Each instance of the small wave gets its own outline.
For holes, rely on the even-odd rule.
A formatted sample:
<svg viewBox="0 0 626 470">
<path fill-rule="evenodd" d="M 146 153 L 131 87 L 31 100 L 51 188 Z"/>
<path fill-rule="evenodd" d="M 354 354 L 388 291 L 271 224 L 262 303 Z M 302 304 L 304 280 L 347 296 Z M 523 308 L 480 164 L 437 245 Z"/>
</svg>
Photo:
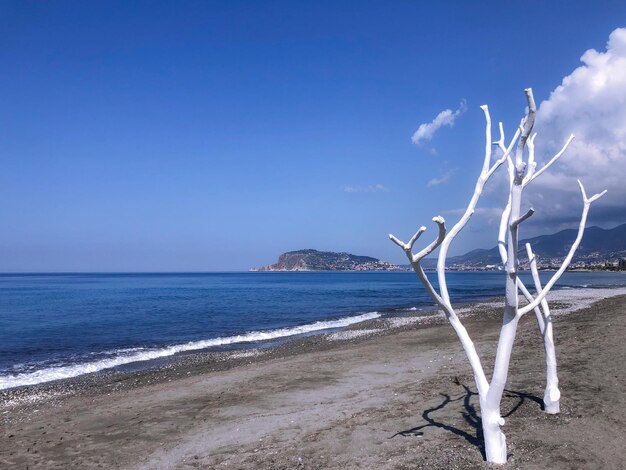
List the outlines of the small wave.
<svg viewBox="0 0 626 470">
<path fill-rule="evenodd" d="M 131 347 L 129 348 L 124 348 L 104 351 L 102 352 L 91 352 L 88 354 L 92 356 L 99 355 L 117 355 L 121 353 L 126 353 L 140 351 L 145 350 L 145 348 L 143 347 Z"/>
<path fill-rule="evenodd" d="M 0 390 L 26 385 L 30 385 L 78 376 L 135 362 L 145 361 L 170 356 L 181 352 L 199 350 L 222 345 L 270 340 L 330 329 L 345 327 L 352 324 L 381 317 L 378 312 L 370 312 L 365 314 L 326 321 L 320 321 L 299 326 L 265 331 L 258 331 L 237 335 L 190 342 L 152 350 L 144 350 L 140 348 L 129 348 L 118 350 L 118 356 L 87 363 L 51 367 L 27 373 L 11 374 L 0 376 Z M 129 350 L 134 353 L 128 354 Z"/>
</svg>

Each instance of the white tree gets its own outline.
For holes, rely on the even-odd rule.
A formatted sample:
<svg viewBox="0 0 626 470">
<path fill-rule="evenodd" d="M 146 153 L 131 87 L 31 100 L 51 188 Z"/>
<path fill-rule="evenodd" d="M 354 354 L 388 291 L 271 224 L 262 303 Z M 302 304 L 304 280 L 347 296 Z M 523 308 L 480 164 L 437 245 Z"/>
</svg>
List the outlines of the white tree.
<svg viewBox="0 0 626 470">
<path fill-rule="evenodd" d="M 492 143 L 491 132 L 491 120 L 487 105 L 481 106 L 486 120 L 486 136 L 485 153 L 482 170 L 476 183 L 473 195 L 464 214 L 451 230 L 447 231 L 443 217 L 437 216 L 432 219 L 438 226 L 438 236 L 432 243 L 418 253 L 413 253 L 414 244 L 426 229 L 422 226 L 407 244 L 390 235 L 390 239 L 403 249 L 420 280 L 430 295 L 443 311 L 457 335 L 470 362 L 479 397 L 486 458 L 488 462 L 504 464 L 507 460 L 506 439 L 501 427 L 505 424 L 500 412 L 501 401 L 506 384 L 512 348 L 519 320 L 528 312 L 534 311 L 543 337 L 547 364 L 546 411 L 553 413 L 558 412 L 559 393 L 551 316 L 545 297 L 568 266 L 582 238 L 590 205 L 603 195 L 606 191 L 588 198 L 583 186 L 579 181 L 583 202 L 583 210 L 576 239 L 559 269 L 543 287 L 540 283 L 535 258 L 529 245 L 527 249 L 537 293 L 533 296 L 518 278 L 518 233 L 520 224 L 533 215 L 533 208 L 521 215 L 522 190 L 545 171 L 563 154 L 573 137 L 569 138 L 561 150 L 537 172 L 534 157 L 534 141 L 537 134 L 531 134 L 535 119 L 536 107 L 531 89 L 525 89 L 529 110 L 507 147 L 502 123 L 499 123 L 500 139 Z M 502 215 L 498 239 L 498 243 L 506 276 L 503 320 L 491 380 L 488 381 L 474 345 L 451 303 L 446 282 L 446 258 L 450 244 L 471 218 L 486 182 L 506 160 L 509 177 L 509 198 Z M 438 291 L 433 286 L 421 266 L 421 261 L 439 247 L 437 266 Z M 503 154 L 492 163 L 492 145 L 498 146 Z M 523 307 L 519 305 L 519 294 L 520 290 L 529 302 Z M 523 158 L 527 146 L 527 162 Z M 515 154 L 511 156 L 514 146 Z"/>
</svg>

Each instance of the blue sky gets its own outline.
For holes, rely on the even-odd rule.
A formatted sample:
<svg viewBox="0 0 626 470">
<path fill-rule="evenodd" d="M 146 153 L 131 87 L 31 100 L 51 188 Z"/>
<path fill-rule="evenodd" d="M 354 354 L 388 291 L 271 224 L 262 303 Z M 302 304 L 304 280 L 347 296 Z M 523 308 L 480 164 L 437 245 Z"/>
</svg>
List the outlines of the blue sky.
<svg viewBox="0 0 626 470">
<path fill-rule="evenodd" d="M 585 2 L 63 2 L 0 2 L 0 221 L 0 271 L 189 271 L 240 270 L 273 262 L 280 252 L 303 248 L 353 252 L 403 262 L 403 254 L 385 238 L 390 231 L 405 239 L 440 212 L 452 223 L 468 200 L 482 161 L 484 122 L 479 105 L 489 103 L 494 123 L 501 119 L 511 131 L 524 113 L 523 89 L 532 85 L 538 102 L 543 102 L 581 64 L 580 57 L 591 48 L 603 54 L 612 31 L 626 25 L 626 3 L 606 1 L 592 8 Z M 482 210 L 450 252 L 454 254 L 494 245 L 497 229 L 489 217 L 503 201 L 497 183 L 481 204 Z M 574 224 L 580 209 L 565 203 L 553 214 L 528 225 L 526 235 L 545 233 Z M 457 110 L 464 103 L 453 127 L 444 126 L 417 146 L 410 136 L 445 109 Z M 590 222 L 609 227 L 625 221 L 621 199 L 607 200 Z M 587 131 L 588 136 L 604 134 L 621 135 L 619 129 Z M 603 184 L 601 170 L 591 183 Z M 564 184 L 551 179 L 552 190 Z M 605 189 L 591 184 L 589 192 Z M 547 127 L 560 134 L 556 123 Z"/>
</svg>

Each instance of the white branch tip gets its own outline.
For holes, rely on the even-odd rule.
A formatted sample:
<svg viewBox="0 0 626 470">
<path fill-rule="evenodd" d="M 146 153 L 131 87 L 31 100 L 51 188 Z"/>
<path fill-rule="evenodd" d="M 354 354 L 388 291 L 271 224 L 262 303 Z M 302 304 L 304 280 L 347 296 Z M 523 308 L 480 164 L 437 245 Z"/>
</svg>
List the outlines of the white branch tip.
<svg viewBox="0 0 626 470">
<path fill-rule="evenodd" d="M 590 198 L 590 202 L 593 202 L 597 200 L 603 196 L 609 191 L 605 189 L 602 192 L 595 195 Z"/>
<path fill-rule="evenodd" d="M 397 245 L 404 249 L 405 249 L 405 245 L 404 242 L 401 241 L 392 234 L 389 234 L 389 239 Z"/>
<path fill-rule="evenodd" d="M 585 204 L 590 204 L 596 201 L 606 194 L 607 190 L 606 189 L 601 192 L 594 195 L 590 198 L 588 198 L 584 187 L 581 181 L 577 180 Z"/>
</svg>

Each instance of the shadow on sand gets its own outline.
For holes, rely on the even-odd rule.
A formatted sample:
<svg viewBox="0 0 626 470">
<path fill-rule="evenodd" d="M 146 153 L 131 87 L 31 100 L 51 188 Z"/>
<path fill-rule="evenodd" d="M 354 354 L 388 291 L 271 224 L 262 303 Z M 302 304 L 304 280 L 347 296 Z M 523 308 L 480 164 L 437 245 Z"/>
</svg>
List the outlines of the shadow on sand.
<svg viewBox="0 0 626 470">
<path fill-rule="evenodd" d="M 426 423 L 410 429 L 398 432 L 389 438 L 391 439 L 400 436 L 407 437 L 424 435 L 423 429 L 430 427 L 437 427 L 445 430 L 463 438 L 472 445 L 477 447 L 485 459 L 484 442 L 481 421 L 477 411 L 476 407 L 472 402 L 472 397 L 478 397 L 478 393 L 471 390 L 467 385 L 463 384 L 456 377 L 453 382 L 464 389 L 465 393 L 454 399 L 448 394 L 441 393 L 443 400 L 440 404 L 432 408 L 427 409 L 423 411 L 422 416 Z M 474 430 L 471 433 L 464 430 L 437 420 L 430 415 L 435 412 L 444 408 L 450 404 L 463 400 L 463 407 L 461 414 L 466 423 Z M 503 413 L 502 417 L 506 418 L 514 414 L 527 400 L 535 402 L 543 409 L 543 401 L 539 398 L 535 396 L 524 392 L 505 390 L 504 397 L 516 399 L 513 406 L 507 413 Z"/>
</svg>

